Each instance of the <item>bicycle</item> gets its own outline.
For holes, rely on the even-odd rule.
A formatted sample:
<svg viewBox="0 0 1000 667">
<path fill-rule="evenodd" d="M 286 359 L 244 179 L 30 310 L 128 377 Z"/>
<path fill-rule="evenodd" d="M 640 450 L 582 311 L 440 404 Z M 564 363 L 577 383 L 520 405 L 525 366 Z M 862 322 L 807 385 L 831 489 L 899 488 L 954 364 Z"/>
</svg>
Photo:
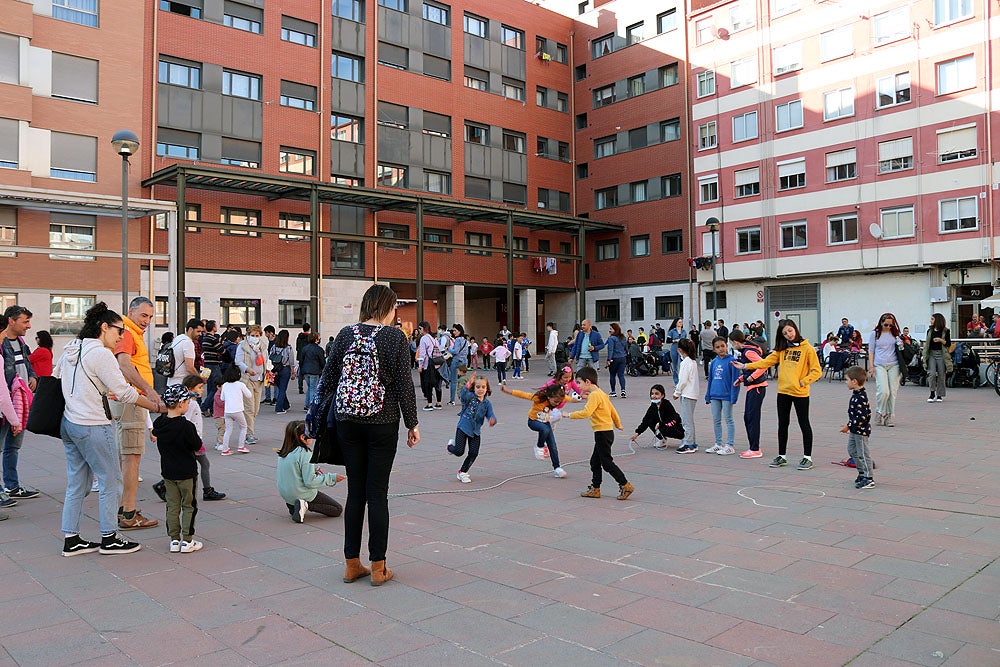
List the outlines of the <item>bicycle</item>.
<svg viewBox="0 0 1000 667">
<path fill-rule="evenodd" d="M 993 386 L 999 397 L 1000 395 L 1000 357 L 992 357 L 989 361 L 984 374 L 986 383 Z"/>
</svg>

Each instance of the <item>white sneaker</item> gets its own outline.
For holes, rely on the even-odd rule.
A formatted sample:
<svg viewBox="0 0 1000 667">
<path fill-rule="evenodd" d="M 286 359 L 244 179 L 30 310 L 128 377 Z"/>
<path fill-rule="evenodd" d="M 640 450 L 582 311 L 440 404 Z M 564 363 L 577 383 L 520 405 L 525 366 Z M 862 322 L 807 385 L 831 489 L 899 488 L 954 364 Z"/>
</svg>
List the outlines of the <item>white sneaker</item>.
<svg viewBox="0 0 1000 667">
<path fill-rule="evenodd" d="M 654 439 L 652 446 L 657 449 L 663 449 L 667 448 L 667 444 L 665 440 L 658 439 Z"/>
<path fill-rule="evenodd" d="M 544 460 L 545 456 L 544 453 L 544 449 L 533 446 L 534 454 L 536 460 Z"/>
<path fill-rule="evenodd" d="M 194 540 L 189 541 L 182 541 L 180 544 L 180 553 L 190 553 L 202 549 L 203 545 L 200 541 Z"/>
<path fill-rule="evenodd" d="M 222 451 L 226 449 L 225 445 L 222 443 L 218 443 L 215 445 L 215 449 L 219 451 Z"/>
<path fill-rule="evenodd" d="M 555 469 L 554 470 L 554 477 L 559 478 L 563 478 L 567 477 L 567 473 L 565 472 L 563 468 L 559 467 Z"/>
<path fill-rule="evenodd" d="M 725 448 L 721 444 L 717 444 L 713 446 L 704 450 L 707 454 L 717 454 Z"/>
<path fill-rule="evenodd" d="M 457 479 L 464 484 L 471 483 L 471 478 L 467 472 L 463 472 L 459 471 L 457 475 Z"/>
<path fill-rule="evenodd" d="M 717 454 L 723 456 L 732 455 L 736 453 L 734 448 L 731 446 L 726 446 L 717 452 Z"/>
<path fill-rule="evenodd" d="M 177 540 L 171 540 L 169 547 L 169 553 L 179 553 L 181 550 L 181 541 Z"/>
<path fill-rule="evenodd" d="M 142 482 L 144 481 L 141 475 L 139 475 L 137 479 L 138 482 Z"/>
</svg>

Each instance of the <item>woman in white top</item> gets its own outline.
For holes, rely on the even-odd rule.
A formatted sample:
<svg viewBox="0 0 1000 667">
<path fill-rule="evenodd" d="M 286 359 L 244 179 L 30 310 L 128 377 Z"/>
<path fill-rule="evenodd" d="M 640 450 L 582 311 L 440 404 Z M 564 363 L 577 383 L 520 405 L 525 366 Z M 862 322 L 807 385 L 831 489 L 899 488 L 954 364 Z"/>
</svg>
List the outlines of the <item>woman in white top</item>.
<svg viewBox="0 0 1000 667">
<path fill-rule="evenodd" d="M 885 313 L 879 318 L 879 322 L 869 337 L 869 367 L 874 369 L 876 384 L 876 412 L 874 425 L 895 426 L 893 419 L 895 401 L 900 382 L 900 369 L 896 350 L 901 346 L 900 331 L 896 319 L 892 313 Z"/>
</svg>

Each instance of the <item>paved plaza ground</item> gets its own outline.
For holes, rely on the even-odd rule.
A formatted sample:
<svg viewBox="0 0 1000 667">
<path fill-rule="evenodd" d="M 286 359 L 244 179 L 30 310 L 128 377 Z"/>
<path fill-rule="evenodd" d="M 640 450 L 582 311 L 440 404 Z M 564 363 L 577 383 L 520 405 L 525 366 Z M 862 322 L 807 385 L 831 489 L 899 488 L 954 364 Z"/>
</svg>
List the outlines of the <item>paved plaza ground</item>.
<svg viewBox="0 0 1000 667">
<path fill-rule="evenodd" d="M 854 470 L 830 464 L 846 456 L 846 437 L 839 433 L 849 397 L 843 382 L 822 380 L 812 389 L 815 470 L 770 469 L 765 463 L 775 454 L 774 383 L 764 406 L 764 459 L 678 454 L 642 448 L 630 456 L 626 441 L 645 410 L 651 378 L 629 379 L 629 398 L 614 400 L 626 425 L 613 450 L 637 492 L 626 502 L 616 501 L 614 481 L 606 480 L 602 500 L 579 498 L 588 483 L 592 436 L 587 422 L 561 422 L 556 431 L 568 479 L 554 479 L 548 463 L 533 459 L 526 402 L 498 393 L 492 398 L 501 423 L 484 431 L 484 445 L 468 486 L 454 479 L 459 462 L 443 450 L 456 425 L 456 409 L 420 414 L 422 442 L 412 451 L 401 445 L 392 477 L 392 493 L 436 492 L 392 498 L 389 560 L 397 579 L 379 588 L 342 582 L 342 519 L 308 518 L 305 524 L 293 524 L 274 486 L 275 448 L 287 418 L 301 416 L 302 397 L 292 391 L 293 412 L 279 416 L 266 407 L 258 423 L 261 441 L 250 455 L 222 458 L 211 451 L 213 484 L 230 496 L 222 502 L 200 502 L 197 531 L 206 548 L 194 554 L 169 554 L 161 504 L 149 486 L 159 478 L 156 451 L 143 458 L 139 507 L 161 526 L 128 533 L 144 545 L 135 555 L 61 557 L 60 515 L 65 484 L 64 456 L 58 440 L 28 434 L 21 454 L 21 480 L 43 492 L 38 499 L 23 500 L 0 526 L 0 665 L 399 665 L 793 665 L 797 666 L 1000 665 L 1000 460 L 997 456 L 997 396 L 991 388 L 952 390 L 943 404 L 928 404 L 924 387 L 901 387 L 895 428 L 876 428 L 871 443 L 878 466 L 875 489 L 855 491 Z M 700 446 L 712 445 L 710 412 L 704 404 L 696 411 Z M 83 536 L 98 538 L 95 493 L 86 501 Z M 788 458 L 797 461 L 802 443 L 793 422 Z M 737 406 L 737 450 L 747 444 Z M 542 380 L 537 369 L 519 387 L 536 387 Z M 330 494 L 343 502 L 346 484 Z"/>
</svg>

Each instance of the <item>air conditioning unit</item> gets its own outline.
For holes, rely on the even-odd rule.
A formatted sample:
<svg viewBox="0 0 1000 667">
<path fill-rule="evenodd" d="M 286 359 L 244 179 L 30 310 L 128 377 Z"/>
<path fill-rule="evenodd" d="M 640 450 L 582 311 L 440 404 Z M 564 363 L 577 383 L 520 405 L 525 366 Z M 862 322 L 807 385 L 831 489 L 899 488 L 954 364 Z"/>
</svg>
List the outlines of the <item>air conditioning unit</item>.
<svg viewBox="0 0 1000 667">
<path fill-rule="evenodd" d="M 948 294 L 948 286 L 940 286 L 938 287 L 933 287 L 929 288 L 930 303 L 946 303 L 950 301 Z"/>
</svg>

